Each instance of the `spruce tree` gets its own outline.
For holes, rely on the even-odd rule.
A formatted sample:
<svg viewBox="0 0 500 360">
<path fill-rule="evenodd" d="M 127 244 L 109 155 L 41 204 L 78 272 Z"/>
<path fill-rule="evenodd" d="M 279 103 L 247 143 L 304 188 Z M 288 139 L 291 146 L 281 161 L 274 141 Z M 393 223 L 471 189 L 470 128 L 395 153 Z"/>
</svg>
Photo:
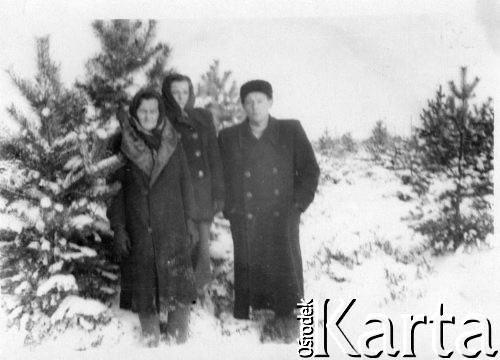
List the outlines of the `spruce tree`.
<svg viewBox="0 0 500 360">
<path fill-rule="evenodd" d="M 232 79 L 232 71 L 224 71 L 221 75 L 220 61 L 216 59 L 210 66 L 208 71 L 202 75 L 201 80 L 197 87 L 196 95 L 204 105 L 206 109 L 211 111 L 214 117 L 215 125 L 217 131 L 229 126 L 233 125 L 243 119 L 243 112 L 239 100 L 239 91 L 236 81 Z"/>
<path fill-rule="evenodd" d="M 66 319 L 64 310 L 56 311 L 66 299 L 91 298 L 109 303 L 115 295 L 118 277 L 116 265 L 108 261 L 110 231 L 105 212 L 106 200 L 117 191 L 117 184 L 107 185 L 105 176 L 120 166 L 122 161 L 119 156 L 106 157 L 106 141 L 116 129 L 88 114 L 87 96 L 77 88 L 66 88 L 60 80 L 59 66 L 50 59 L 48 37 L 36 39 L 37 53 L 37 73 L 34 80 L 23 79 L 10 70 L 10 77 L 28 103 L 32 114 L 27 115 L 12 104 L 7 111 L 20 127 L 20 132 L 2 140 L 1 147 L 2 161 L 10 167 L 11 177 L 1 179 L 0 194 L 7 202 L 5 210 L 23 220 L 24 226 L 20 232 L 3 239 L 1 273 L 3 298 L 7 303 L 10 325 L 17 324 L 29 333 L 27 341 L 36 342 L 49 332 L 52 326 L 62 321 L 76 321 L 90 328 L 102 318 L 85 319 L 85 313 L 75 319 L 76 313 Z"/>
<path fill-rule="evenodd" d="M 434 98 L 430 100 L 421 115 L 421 125 L 416 129 L 417 149 L 421 171 L 418 175 L 422 182 L 428 185 L 423 188 L 428 191 L 434 181 L 444 182 L 449 185 L 438 193 L 439 217 L 423 220 L 416 229 L 429 236 L 435 251 L 439 253 L 455 249 L 462 245 L 471 245 L 484 241 L 487 235 L 493 232 L 493 221 L 491 213 L 491 199 L 493 192 L 493 144 L 494 112 L 491 98 L 480 104 L 471 104 L 475 96 L 474 91 L 479 82 L 478 77 L 468 83 L 467 70 L 464 66 L 461 70 L 460 84 L 456 85 L 453 81 L 449 83 L 449 93 L 445 94 L 440 86 Z"/>
<path fill-rule="evenodd" d="M 164 76 L 169 72 L 166 66 L 171 50 L 168 44 L 156 41 L 157 23 L 153 19 L 146 22 L 138 20 L 117 20 L 107 21 L 97 20 L 92 23 L 93 30 L 101 44 L 101 51 L 88 61 L 86 65 L 86 78 L 84 82 L 79 83 L 79 87 L 85 90 L 103 121 L 108 121 L 110 117 L 116 114 L 117 108 L 121 104 L 127 104 L 133 94 L 140 86 L 150 86 L 160 91 Z"/>
</svg>

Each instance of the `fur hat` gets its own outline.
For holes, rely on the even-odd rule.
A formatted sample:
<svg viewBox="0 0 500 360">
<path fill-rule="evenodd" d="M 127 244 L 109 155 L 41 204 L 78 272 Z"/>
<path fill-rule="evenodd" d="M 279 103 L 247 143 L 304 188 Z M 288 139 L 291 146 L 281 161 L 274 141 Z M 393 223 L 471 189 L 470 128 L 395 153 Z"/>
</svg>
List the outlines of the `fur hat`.
<svg viewBox="0 0 500 360">
<path fill-rule="evenodd" d="M 251 80 L 242 85 L 240 89 L 240 97 L 242 104 L 245 100 L 245 97 L 251 92 L 260 92 L 266 94 L 269 99 L 273 99 L 273 94 L 272 87 L 270 83 L 264 80 Z"/>
</svg>

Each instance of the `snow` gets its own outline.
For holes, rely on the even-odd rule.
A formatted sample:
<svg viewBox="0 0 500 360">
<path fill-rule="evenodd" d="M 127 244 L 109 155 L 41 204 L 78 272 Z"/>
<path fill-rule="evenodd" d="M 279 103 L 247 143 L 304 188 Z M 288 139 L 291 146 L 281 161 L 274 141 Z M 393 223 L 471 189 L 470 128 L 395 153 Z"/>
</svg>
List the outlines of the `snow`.
<svg viewBox="0 0 500 360">
<path fill-rule="evenodd" d="M 48 271 L 52 274 L 55 273 L 59 272 L 62 268 L 64 264 L 64 262 L 62 261 L 58 261 L 50 266 Z"/>
<path fill-rule="evenodd" d="M 92 257 L 97 256 L 97 254 L 95 250 L 91 248 L 84 246 L 80 246 L 71 242 L 68 243 L 68 244 L 70 248 L 74 249 L 75 250 L 79 250 L 77 251 L 83 255 L 81 256 Z"/>
<path fill-rule="evenodd" d="M 46 107 L 42 109 L 41 114 L 44 117 L 48 117 L 50 114 L 50 109 Z"/>
<path fill-rule="evenodd" d="M 93 218 L 88 215 L 80 215 L 73 217 L 70 219 L 70 223 L 72 227 L 77 228 L 75 229 L 80 230 L 87 226 L 90 226 L 93 222 Z"/>
<path fill-rule="evenodd" d="M 43 233 L 45 229 L 45 224 L 43 220 L 40 219 L 35 222 L 35 228 L 41 233 Z"/>
<path fill-rule="evenodd" d="M 72 131 L 63 137 L 57 138 L 53 143 L 53 147 L 63 147 L 68 145 L 68 144 L 76 142 L 77 138 L 77 136 L 76 132 Z"/>
<path fill-rule="evenodd" d="M 419 205 L 408 186 L 403 185 L 397 173 L 374 164 L 362 155 L 339 158 L 318 157 L 322 171 L 320 185 L 314 202 L 301 218 L 301 245 L 304 269 L 305 298 L 315 298 L 319 303 L 329 298 L 334 307 L 342 300 L 347 304 L 352 298 L 357 300 L 343 322 L 343 330 L 355 339 L 368 328 L 363 323 L 369 313 L 383 313 L 393 319 L 396 347 L 401 346 L 402 314 L 425 314 L 433 317 L 443 303 L 445 313 L 455 314 L 457 321 L 456 326 L 447 328 L 443 341 L 454 349 L 453 341 L 465 329 L 462 322 L 470 312 L 485 314 L 491 322 L 493 330 L 493 345 L 500 348 L 500 314 L 497 309 L 500 296 L 500 249 L 492 234 L 488 238 L 487 244 L 477 249 L 460 249 L 455 253 L 433 258 L 422 236 L 412 231 L 406 216 Z M 14 329 L 5 330 L 5 336 L 0 336 L 0 356 L 4 350 L 7 358 L 26 359 L 53 359 L 55 354 L 60 358 L 89 359 L 93 358 L 130 359 L 187 358 L 296 359 L 297 344 L 261 344 L 259 339 L 262 322 L 237 320 L 228 313 L 223 313 L 220 320 L 212 316 L 213 304 L 195 305 L 192 312 L 190 329 L 191 335 L 186 345 L 174 345 L 162 341 L 158 349 L 147 349 L 141 344 L 139 319 L 136 314 L 118 309 L 117 303 L 110 308 L 96 301 L 68 295 L 53 315 L 53 321 L 76 317 L 75 325 L 64 329 L 32 350 L 21 345 L 19 333 Z M 210 244 L 210 256 L 218 262 L 227 261 L 215 276 L 225 273 L 229 281 L 233 281 L 232 262 L 233 246 L 227 220 L 216 218 L 212 227 L 213 235 Z M 430 326 L 419 328 L 415 346 L 418 359 L 437 359 L 432 350 Z M 56 286 L 76 291 L 75 279 L 70 275 L 58 275 L 54 276 L 37 289 L 44 294 Z M 93 250 L 68 243 L 73 252 L 64 256 L 90 256 Z M 86 216 L 72 219 L 73 224 L 80 226 L 95 225 L 95 220 Z M 111 310 L 109 323 L 96 325 L 89 319 L 102 315 Z M 210 290 L 222 296 L 227 293 L 227 288 L 218 283 L 212 283 Z M 346 359 L 333 342 L 329 348 L 331 358 Z M 447 182 L 437 182 L 431 189 L 434 194 L 453 185 Z M 100 216 L 104 211 L 100 204 L 91 204 L 93 211 Z M 0 325 L 7 322 L 7 315 L 0 312 Z M 427 210 L 435 211 L 436 205 L 432 200 Z M 400 193 L 412 197 L 404 201 L 400 200 Z M 82 199 L 78 206 L 90 205 Z M 456 352 L 452 358 L 461 358 Z"/>
<path fill-rule="evenodd" d="M 83 163 L 83 159 L 79 155 L 75 155 L 67 161 L 63 168 L 66 170 L 76 170 L 81 167 Z"/>
<path fill-rule="evenodd" d="M 97 129 L 96 132 L 97 137 L 101 139 L 106 139 L 108 135 L 105 129 L 99 128 L 101 129 Z"/>
<path fill-rule="evenodd" d="M 51 248 L 51 244 L 48 240 L 43 237 L 40 239 L 41 249 L 43 251 L 49 251 Z"/>
<path fill-rule="evenodd" d="M 25 223 L 15 216 L 10 214 L 0 213 L 0 226 L 2 229 L 6 229 L 11 230 L 17 233 L 21 232 L 25 225 Z"/>
<path fill-rule="evenodd" d="M 32 206 L 30 202 L 26 200 L 16 200 L 7 207 L 7 211 L 8 211 L 23 217 L 30 223 L 36 223 L 40 218 L 40 210 L 38 207 Z"/>
<path fill-rule="evenodd" d="M 46 294 L 51 290 L 55 288 L 61 291 L 66 291 L 79 290 L 74 276 L 70 275 L 57 274 L 52 276 L 38 287 L 37 292 L 36 291 L 37 296 L 42 296 Z"/>
<path fill-rule="evenodd" d="M 233 250 L 233 246 L 231 238 L 228 232 L 219 234 L 216 239 L 210 242 L 210 257 L 213 259 L 228 259 L 232 257 Z"/>
<path fill-rule="evenodd" d="M 14 294 L 19 295 L 21 295 L 26 292 L 31 288 L 30 284 L 26 281 L 23 281 L 22 283 L 18 285 L 14 291 Z"/>
<path fill-rule="evenodd" d="M 61 303 L 58 308 L 51 317 L 51 321 L 54 323 L 60 321 L 64 318 L 71 318 L 77 315 L 87 316 L 89 317 L 96 318 L 108 311 L 108 307 L 100 302 L 95 300 L 89 299 L 85 299 L 74 295 L 70 295 L 65 298 Z"/>
<path fill-rule="evenodd" d="M 56 195 L 60 194 L 61 190 L 61 186 L 58 183 L 50 181 L 43 179 L 42 178 L 39 182 L 39 185 L 42 187 L 49 189 L 52 193 Z"/>
</svg>

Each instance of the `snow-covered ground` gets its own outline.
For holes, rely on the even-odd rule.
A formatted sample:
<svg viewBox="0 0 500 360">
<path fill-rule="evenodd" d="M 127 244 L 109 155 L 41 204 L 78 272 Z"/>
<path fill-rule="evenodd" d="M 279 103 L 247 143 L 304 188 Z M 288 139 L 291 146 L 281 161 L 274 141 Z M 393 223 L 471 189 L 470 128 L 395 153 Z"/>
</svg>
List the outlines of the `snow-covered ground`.
<svg viewBox="0 0 500 360">
<path fill-rule="evenodd" d="M 444 313 L 456 316 L 455 325 L 444 324 L 444 345 L 456 352 L 451 358 L 462 358 L 453 341 L 462 333 L 479 329 L 479 325 L 462 325 L 468 313 L 481 313 L 490 320 L 493 347 L 500 348 L 500 247 L 487 247 L 433 258 L 424 246 L 425 240 L 413 232 L 404 218 L 417 203 L 416 199 L 401 201 L 401 194 L 411 195 L 410 189 L 404 185 L 394 172 L 374 164 L 362 155 L 339 159 L 331 159 L 319 155 L 322 176 L 316 199 L 302 218 L 301 235 L 306 298 L 315 298 L 321 306 L 326 298 L 331 299 L 330 316 L 339 302 L 349 303 L 352 299 L 356 301 L 341 323 L 341 327 L 354 344 L 361 334 L 381 327 L 365 325 L 368 314 L 379 313 L 387 315 L 394 325 L 394 346 L 401 349 L 403 338 L 403 314 L 422 314 L 431 319 L 437 314 L 443 303 Z M 210 313 L 214 310 L 210 304 L 196 307 L 192 313 L 190 341 L 181 346 L 163 343 L 157 349 L 147 349 L 141 345 L 139 335 L 139 322 L 136 315 L 114 308 L 110 310 L 102 309 L 94 303 L 89 310 L 109 312 L 110 319 L 107 324 L 91 330 L 84 321 L 51 337 L 33 349 L 22 346 L 22 333 L 15 329 L 5 329 L 6 315 L 0 311 L 0 359 L 140 359 L 221 358 L 236 359 L 257 358 L 288 359 L 297 358 L 297 344 L 261 344 L 259 340 L 259 321 L 238 321 L 225 313 L 221 322 Z M 211 247 L 212 258 L 231 264 L 232 244 L 226 221 L 218 219 L 213 229 L 216 236 Z M 432 324 L 418 326 L 415 331 L 415 352 L 418 359 L 437 359 L 432 349 Z M 331 358 L 347 359 L 332 339 L 328 347 Z M 78 314 L 82 303 L 76 298 L 68 300 L 65 310 Z M 214 284 L 212 290 L 223 296 L 226 289 L 219 284 Z M 0 214 L 0 224 L 6 228 L 9 217 Z M 482 338 L 470 341 L 470 347 L 478 347 Z M 382 343 L 378 340 L 371 344 L 376 347 Z M 230 266 L 225 271 L 231 276 Z"/>
</svg>

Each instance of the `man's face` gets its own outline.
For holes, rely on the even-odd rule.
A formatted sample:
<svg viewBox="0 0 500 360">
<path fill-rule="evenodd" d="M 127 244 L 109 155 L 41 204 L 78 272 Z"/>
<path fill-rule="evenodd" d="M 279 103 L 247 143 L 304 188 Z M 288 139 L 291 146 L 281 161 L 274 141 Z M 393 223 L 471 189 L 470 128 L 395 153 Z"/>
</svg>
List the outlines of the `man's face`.
<svg viewBox="0 0 500 360">
<path fill-rule="evenodd" d="M 189 83 L 186 81 L 175 81 L 171 83 L 171 88 L 170 86 L 171 93 L 178 105 L 179 105 L 183 110 L 186 105 L 189 99 L 190 92 L 189 91 Z"/>
<path fill-rule="evenodd" d="M 273 103 L 272 99 L 268 98 L 267 95 L 261 92 L 250 92 L 245 98 L 243 105 L 245 111 L 248 117 L 251 122 L 259 124 L 264 122 L 268 119 L 269 115 L 269 111 Z"/>
<path fill-rule="evenodd" d="M 136 115 L 138 119 L 140 124 L 145 130 L 149 131 L 153 130 L 156 126 L 158 122 L 159 114 L 159 105 L 157 99 L 143 99 L 138 109 L 137 110 Z"/>
</svg>

